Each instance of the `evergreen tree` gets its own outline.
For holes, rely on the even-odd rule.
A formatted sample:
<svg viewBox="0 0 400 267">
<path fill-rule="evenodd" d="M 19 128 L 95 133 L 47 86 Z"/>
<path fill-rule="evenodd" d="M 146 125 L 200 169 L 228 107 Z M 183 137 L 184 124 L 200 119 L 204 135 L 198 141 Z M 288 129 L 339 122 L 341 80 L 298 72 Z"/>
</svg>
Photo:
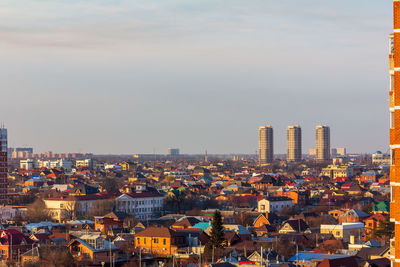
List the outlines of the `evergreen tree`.
<svg viewBox="0 0 400 267">
<path fill-rule="evenodd" d="M 221 248 L 223 247 L 224 235 L 223 225 L 222 221 L 222 217 L 220 211 L 216 210 L 213 217 L 212 226 L 211 231 L 210 242 L 208 243 L 211 248 Z"/>
</svg>

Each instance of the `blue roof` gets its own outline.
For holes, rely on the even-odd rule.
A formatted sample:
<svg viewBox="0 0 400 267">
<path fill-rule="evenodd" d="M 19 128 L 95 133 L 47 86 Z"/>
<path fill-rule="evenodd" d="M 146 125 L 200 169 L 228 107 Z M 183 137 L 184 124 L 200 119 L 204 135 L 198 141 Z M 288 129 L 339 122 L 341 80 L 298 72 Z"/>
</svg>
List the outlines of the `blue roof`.
<svg viewBox="0 0 400 267">
<path fill-rule="evenodd" d="M 76 221 L 70 221 L 66 223 L 68 224 L 94 224 L 95 222 L 91 220 L 74 220 Z"/>
<path fill-rule="evenodd" d="M 300 261 L 323 260 L 326 259 L 336 259 L 341 258 L 348 257 L 347 255 L 333 254 L 314 253 L 310 252 L 299 252 L 288 260 L 289 261 L 297 261 L 297 259 Z"/>
<path fill-rule="evenodd" d="M 212 222 L 211 224 L 211 220 L 210 222 L 200 222 L 192 226 L 192 228 L 198 228 L 202 230 L 203 231 L 204 231 L 211 226 Z"/>
<path fill-rule="evenodd" d="M 32 229 L 34 228 L 45 227 L 49 228 L 50 231 L 52 227 L 56 226 L 65 225 L 60 223 L 46 222 L 40 222 L 38 223 L 31 223 L 26 225 L 26 226 L 24 227 L 30 231 L 34 230 Z"/>
</svg>

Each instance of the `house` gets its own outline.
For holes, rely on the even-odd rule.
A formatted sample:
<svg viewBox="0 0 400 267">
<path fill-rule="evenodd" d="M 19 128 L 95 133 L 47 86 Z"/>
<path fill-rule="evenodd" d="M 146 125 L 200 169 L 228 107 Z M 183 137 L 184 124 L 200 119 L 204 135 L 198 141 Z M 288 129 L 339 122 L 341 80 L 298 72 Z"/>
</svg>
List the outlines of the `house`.
<svg viewBox="0 0 400 267">
<path fill-rule="evenodd" d="M 1 259 L 6 260 L 13 258 L 14 260 L 18 258 L 19 253 L 24 253 L 33 247 L 34 241 L 24 234 L 16 230 L 12 229 L 9 229 L 0 231 L 0 247 Z"/>
<path fill-rule="evenodd" d="M 256 227 L 260 227 L 264 225 L 270 225 L 270 223 L 266 216 L 263 214 L 261 214 L 256 217 L 256 218 L 253 222 L 253 226 Z"/>
<path fill-rule="evenodd" d="M 381 213 L 376 213 L 378 214 L 374 214 L 364 220 L 365 226 L 365 231 L 368 236 L 371 236 L 374 230 L 378 229 L 382 223 L 382 222 L 386 220 L 386 217 Z"/>
<path fill-rule="evenodd" d="M 358 209 L 353 209 L 346 211 L 338 217 L 339 224 L 340 223 L 347 223 L 356 222 L 360 222 L 369 217 L 369 214 L 366 213 Z"/>
<path fill-rule="evenodd" d="M 125 218 L 129 217 L 129 215 L 123 212 L 111 212 L 103 216 L 95 216 L 95 231 L 99 231 L 103 233 L 108 234 L 109 231 L 116 228 L 123 228 Z"/>
<path fill-rule="evenodd" d="M 170 229 L 166 227 L 149 227 L 144 230 L 136 234 L 135 239 L 135 245 L 136 249 L 141 250 L 143 253 L 152 254 L 163 256 L 170 255 L 174 254 L 178 249 L 178 248 L 184 244 L 184 238 L 176 233 L 175 231 Z"/>
<path fill-rule="evenodd" d="M 186 229 L 191 228 L 196 224 L 202 221 L 200 221 L 200 220 L 195 217 L 189 216 L 191 217 L 186 216 L 177 220 L 171 227 L 173 229 Z"/>
<path fill-rule="evenodd" d="M 118 248 L 108 240 L 99 235 L 93 234 L 86 234 L 78 238 L 71 241 L 68 245 L 71 254 L 75 260 L 83 264 L 90 263 L 94 265 L 99 265 L 103 262 L 109 263 L 111 257 L 111 260 L 116 261 L 119 259 Z M 111 250 L 111 256 L 109 253 Z"/>
<path fill-rule="evenodd" d="M 23 265 L 28 265 L 32 264 L 39 263 L 41 256 L 41 247 L 34 247 L 21 255 L 21 261 Z"/>
<path fill-rule="evenodd" d="M 294 205 L 293 200 L 287 197 L 268 197 L 259 201 L 258 202 L 258 212 L 264 213 L 279 212 L 286 208 L 292 208 Z"/>
<path fill-rule="evenodd" d="M 281 190 L 277 190 L 276 196 L 284 196 L 289 198 L 293 200 L 291 201 L 295 204 L 302 206 L 306 205 L 309 199 L 308 192 L 303 190 L 293 190 L 287 191 Z"/>
<path fill-rule="evenodd" d="M 331 254 L 316 253 L 310 252 L 299 252 L 295 254 L 295 255 L 288 259 L 288 261 L 293 263 L 297 266 L 302 265 L 300 266 L 307 267 L 312 267 L 317 266 L 317 264 L 327 259 L 331 260 L 332 259 L 338 259 L 345 258 L 349 257 L 347 255 Z M 354 267 L 358 265 L 356 264 L 351 266 Z"/>
<path fill-rule="evenodd" d="M 354 256 L 350 256 L 352 257 L 347 257 L 332 259 L 325 259 L 320 262 L 317 266 L 318 267 L 338 267 L 336 266 L 345 267 L 351 267 L 358 266 L 356 259 Z"/>
<path fill-rule="evenodd" d="M 231 231 L 225 231 L 224 234 L 224 246 L 229 247 L 230 247 L 236 243 L 240 241 L 241 241 L 241 239 L 235 232 Z"/>
<path fill-rule="evenodd" d="M 335 218 L 337 220 L 339 220 L 339 217 L 344 214 L 345 211 L 336 209 L 334 210 L 332 210 L 328 212 L 328 214 Z"/>
<path fill-rule="evenodd" d="M 256 250 L 248 257 L 246 258 L 249 260 L 258 263 L 262 263 L 260 262 L 266 263 L 283 262 L 284 260 L 275 250 L 269 249 L 265 249 L 263 250 L 262 251 L 262 258 L 261 255 L 261 251 Z"/>
<path fill-rule="evenodd" d="M 267 236 L 269 234 L 267 233 L 276 232 L 276 227 L 271 225 L 261 225 L 263 226 L 254 228 L 254 233 L 255 233 L 257 237 Z"/>
<path fill-rule="evenodd" d="M 362 237 L 364 233 L 364 224 L 360 222 L 355 222 L 357 223 L 344 223 L 336 225 L 334 224 L 321 224 L 320 229 L 320 233 L 323 234 L 331 234 L 336 238 L 342 239 L 345 242 L 350 242 L 350 236 L 351 236 L 356 240 L 361 240 Z"/>
<path fill-rule="evenodd" d="M 285 222 L 284 223 L 279 231 L 279 233 L 292 233 L 296 232 L 299 233 L 310 232 L 310 229 L 306 222 L 303 220 L 299 219 L 297 220 L 289 220 Z"/>
</svg>

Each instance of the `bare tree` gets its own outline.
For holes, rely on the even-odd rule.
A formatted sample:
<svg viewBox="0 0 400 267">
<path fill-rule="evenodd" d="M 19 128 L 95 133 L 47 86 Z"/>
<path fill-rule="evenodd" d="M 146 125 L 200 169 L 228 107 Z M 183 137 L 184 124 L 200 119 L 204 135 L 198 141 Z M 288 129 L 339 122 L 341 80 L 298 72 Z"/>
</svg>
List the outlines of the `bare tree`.
<svg viewBox="0 0 400 267">
<path fill-rule="evenodd" d="M 114 205 L 114 201 L 112 200 L 105 200 L 101 201 L 98 201 L 94 202 L 90 210 L 88 215 L 91 217 L 96 216 L 101 216 L 113 211 Z"/>
<path fill-rule="evenodd" d="M 68 200 L 69 201 L 65 203 L 63 209 L 64 214 L 64 219 L 67 220 L 75 220 L 77 215 L 77 202 L 75 198 L 72 198 Z"/>
<path fill-rule="evenodd" d="M 34 222 L 47 221 L 51 220 L 51 218 L 48 210 L 43 200 L 39 199 L 38 199 L 33 203 L 29 205 L 28 204 L 27 210 L 26 217 L 25 219 L 30 222 Z"/>
</svg>

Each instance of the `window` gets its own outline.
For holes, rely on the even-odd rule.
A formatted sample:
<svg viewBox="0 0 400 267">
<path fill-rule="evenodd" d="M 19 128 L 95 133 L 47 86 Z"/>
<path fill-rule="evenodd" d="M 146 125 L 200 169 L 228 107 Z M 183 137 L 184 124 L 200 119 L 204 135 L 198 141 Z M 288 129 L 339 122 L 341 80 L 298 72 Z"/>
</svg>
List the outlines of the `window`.
<svg viewBox="0 0 400 267">
<path fill-rule="evenodd" d="M 395 119 L 394 112 L 395 111 L 391 111 L 390 114 L 390 127 L 392 130 L 395 126 L 394 125 L 395 121 L 394 117 Z"/>
<path fill-rule="evenodd" d="M 340 231 L 337 231 L 336 234 L 336 236 L 340 236 Z"/>
<path fill-rule="evenodd" d="M 137 243 L 139 246 L 140 242 L 140 238 L 137 238 Z"/>
<path fill-rule="evenodd" d="M 166 239 L 163 239 L 163 245 L 166 245 Z"/>
<path fill-rule="evenodd" d="M 156 244 L 160 243 L 159 242 L 158 238 L 154 238 L 154 243 Z"/>
<path fill-rule="evenodd" d="M 393 148 L 391 151 L 391 164 L 394 165 L 395 165 L 395 151 Z"/>
<path fill-rule="evenodd" d="M 146 244 L 146 238 L 144 238 L 144 244 Z"/>
</svg>

